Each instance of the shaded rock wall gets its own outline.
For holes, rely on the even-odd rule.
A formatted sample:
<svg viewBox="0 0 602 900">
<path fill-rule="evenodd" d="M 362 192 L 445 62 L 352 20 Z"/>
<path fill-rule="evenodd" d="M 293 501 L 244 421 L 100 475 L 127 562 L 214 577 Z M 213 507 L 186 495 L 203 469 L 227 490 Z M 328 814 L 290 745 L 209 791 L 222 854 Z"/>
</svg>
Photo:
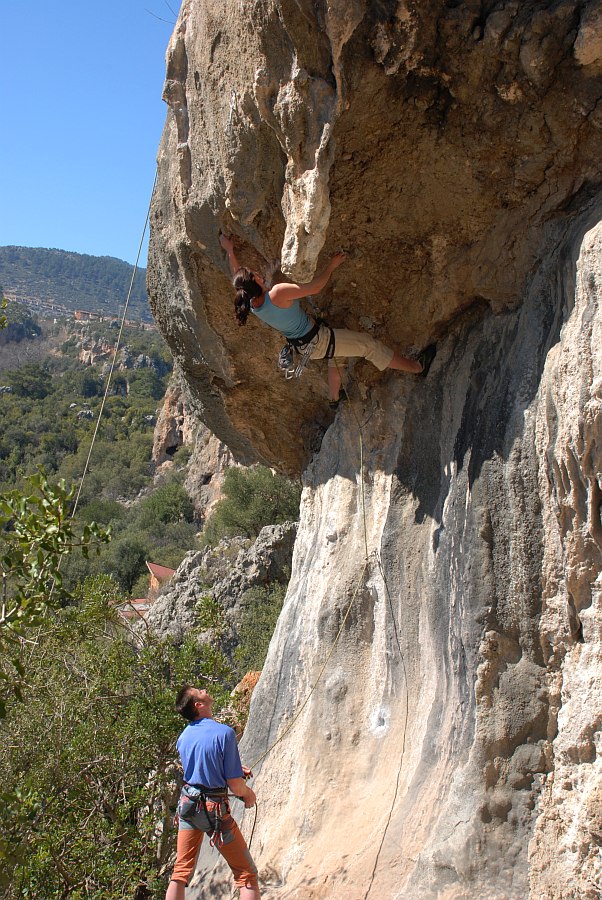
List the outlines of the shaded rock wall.
<svg viewBox="0 0 602 900">
<path fill-rule="evenodd" d="M 561 265 L 543 264 L 521 310 L 465 323 L 458 335 L 441 348 L 432 386 L 391 382 L 339 414 L 308 471 L 289 591 L 253 701 L 241 752 L 249 765 L 260 759 L 255 786 L 261 803 L 252 846 L 263 876 L 266 898 L 316 898 L 595 898 L 600 881 L 602 602 L 601 579 L 602 385 L 602 229 L 601 225 L 586 239 L 575 289 L 575 256 L 568 251 Z M 191 897 L 228 896 L 228 880 L 209 853 L 202 863 Z M 364 482 L 369 567 L 363 572 L 364 529 L 357 420 L 363 424 Z"/>
<path fill-rule="evenodd" d="M 576 266 L 584 235 L 600 217 L 600 3 L 274 2 L 231 4 L 185 0 L 169 49 L 165 96 L 170 108 L 159 155 L 148 277 L 154 313 L 184 373 L 199 416 L 242 462 L 260 459 L 294 472 L 306 466 L 316 431 L 331 425 L 309 467 L 288 595 L 254 699 L 242 748 L 249 764 L 284 737 L 257 766 L 260 807 L 253 847 L 268 898 L 595 898 L 599 881 L 600 799 L 600 457 L 600 232 L 592 233 Z M 332 419 L 324 410 L 324 372 L 317 363 L 294 385 L 273 370 L 279 339 L 258 322 L 235 328 L 226 266 L 217 241 L 219 227 L 234 233 L 240 258 L 269 276 L 307 278 L 323 254 L 344 246 L 352 255 L 318 303 L 334 325 L 360 326 L 408 351 L 436 336 L 439 353 L 426 382 L 356 364 L 350 388 L 353 403 Z M 229 896 L 228 881 L 210 856 L 202 861 L 191 897 Z M 357 421 L 363 423 L 363 467 L 360 463 Z"/>
<path fill-rule="evenodd" d="M 234 233 L 240 260 L 274 278 L 279 271 L 306 280 L 319 262 L 317 255 L 345 247 L 352 256 L 317 303 L 336 326 L 361 327 L 409 352 L 450 331 L 459 312 L 479 304 L 498 312 L 519 304 L 539 259 L 564 241 L 569 223 L 599 202 L 602 72 L 596 28 L 599 3 L 434 2 L 321 2 L 264 0 L 253 5 L 185 0 L 168 51 L 165 96 L 170 109 L 159 153 L 159 179 L 152 211 L 148 282 L 153 312 L 201 405 L 205 422 L 244 463 L 258 459 L 298 472 L 310 458 L 304 423 L 318 419 L 325 425 L 323 381 L 315 366 L 305 379 L 303 392 L 274 371 L 279 338 L 256 320 L 243 329 L 235 326 L 226 262 L 218 243 L 219 228 Z"/>
</svg>

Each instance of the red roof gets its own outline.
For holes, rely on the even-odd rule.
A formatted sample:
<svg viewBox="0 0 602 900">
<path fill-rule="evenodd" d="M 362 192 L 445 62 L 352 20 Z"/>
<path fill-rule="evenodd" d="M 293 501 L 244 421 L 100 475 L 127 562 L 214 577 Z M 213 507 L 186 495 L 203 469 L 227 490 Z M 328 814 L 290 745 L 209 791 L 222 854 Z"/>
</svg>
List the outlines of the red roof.
<svg viewBox="0 0 602 900">
<path fill-rule="evenodd" d="M 146 598 L 130 600 L 118 609 L 119 613 L 126 618 L 134 618 L 143 617 L 149 610 L 151 605 Z"/>
<path fill-rule="evenodd" d="M 151 574 L 155 576 L 159 580 L 165 580 L 171 577 L 175 573 L 175 569 L 174 569 L 156 564 L 147 561 L 146 564 Z"/>
</svg>

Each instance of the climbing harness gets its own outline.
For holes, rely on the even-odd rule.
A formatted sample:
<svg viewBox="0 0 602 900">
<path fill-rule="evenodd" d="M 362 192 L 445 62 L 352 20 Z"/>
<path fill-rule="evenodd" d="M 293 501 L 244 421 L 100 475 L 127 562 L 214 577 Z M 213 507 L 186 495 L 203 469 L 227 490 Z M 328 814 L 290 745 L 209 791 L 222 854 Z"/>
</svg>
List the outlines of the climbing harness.
<svg viewBox="0 0 602 900">
<path fill-rule="evenodd" d="M 287 338 L 287 342 L 280 352 L 278 359 L 278 369 L 283 372 L 287 380 L 294 377 L 299 378 L 303 373 L 316 347 L 320 330 L 323 325 L 329 330 L 329 341 L 324 359 L 330 359 L 334 356 L 335 346 L 334 330 L 321 318 L 317 317 L 312 328 L 300 338 Z M 295 352 L 301 357 L 295 365 Z"/>
<path fill-rule="evenodd" d="M 210 844 L 218 850 L 233 839 L 231 829 L 232 818 L 229 805 L 227 788 L 219 789 L 210 789 L 200 785 L 192 785 L 185 783 L 183 787 L 178 805 L 176 816 L 191 826 L 209 835 Z"/>
<path fill-rule="evenodd" d="M 306 345 L 302 353 L 291 344 L 287 343 L 280 352 L 278 360 L 278 367 L 283 373 L 286 379 L 299 378 L 303 373 L 315 348 L 316 341 L 315 339 Z M 299 353 L 300 359 L 296 364 L 295 360 L 295 352 Z"/>
</svg>

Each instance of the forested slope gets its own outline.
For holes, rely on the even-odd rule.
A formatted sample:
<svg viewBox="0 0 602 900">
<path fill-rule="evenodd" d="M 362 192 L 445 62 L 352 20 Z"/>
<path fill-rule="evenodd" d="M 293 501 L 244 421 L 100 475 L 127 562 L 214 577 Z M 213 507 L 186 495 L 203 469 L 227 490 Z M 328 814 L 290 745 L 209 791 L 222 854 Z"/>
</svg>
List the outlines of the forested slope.
<svg viewBox="0 0 602 900">
<path fill-rule="evenodd" d="M 118 313 L 123 307 L 133 272 L 133 265 L 112 257 L 99 257 L 52 249 L 5 246 L 0 248 L 0 285 L 6 294 L 15 294 L 47 301 L 53 301 L 69 309 L 88 310 L 109 315 Z M 152 317 L 148 306 L 145 283 L 146 269 L 137 269 L 129 309 L 129 319 L 151 322 Z"/>
</svg>

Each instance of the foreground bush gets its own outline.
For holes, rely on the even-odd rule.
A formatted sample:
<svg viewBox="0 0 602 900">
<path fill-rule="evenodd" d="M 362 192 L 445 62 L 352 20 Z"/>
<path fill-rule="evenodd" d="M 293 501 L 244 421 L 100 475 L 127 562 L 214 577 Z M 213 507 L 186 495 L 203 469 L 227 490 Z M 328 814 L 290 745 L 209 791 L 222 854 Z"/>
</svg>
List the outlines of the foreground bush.
<svg viewBox="0 0 602 900">
<path fill-rule="evenodd" d="M 223 487 L 224 499 L 217 504 L 204 532 L 205 543 L 214 546 L 222 537 L 241 536 L 256 538 L 263 526 L 298 520 L 301 491 L 301 484 L 285 477 L 273 474 L 269 468 L 260 466 L 255 468 L 246 470 L 235 467 L 230 468 L 226 474 Z"/>
<path fill-rule="evenodd" d="M 214 649 L 189 640 L 181 647 L 154 639 L 146 633 L 133 642 L 120 626 L 115 608 L 121 599 L 118 586 L 108 577 L 89 579 L 80 592 L 77 604 L 59 611 L 39 635 L 28 666 L 28 686 L 22 703 L 12 704 L 0 733 L 0 892 L 6 900 L 26 898 L 91 898 L 95 900 L 164 897 L 167 876 L 162 871 L 174 847 L 173 806 L 176 776 L 175 739 L 185 723 L 174 711 L 174 695 L 183 682 L 204 683 L 207 678 L 219 709 L 229 696 L 214 680 L 222 664 Z"/>
<path fill-rule="evenodd" d="M 248 671 L 259 671 L 263 668 L 271 638 L 275 629 L 286 591 L 286 585 L 275 582 L 270 585 L 253 587 L 246 591 L 242 599 L 242 609 L 239 630 L 239 643 L 234 654 L 237 677 L 242 678 Z"/>
</svg>

